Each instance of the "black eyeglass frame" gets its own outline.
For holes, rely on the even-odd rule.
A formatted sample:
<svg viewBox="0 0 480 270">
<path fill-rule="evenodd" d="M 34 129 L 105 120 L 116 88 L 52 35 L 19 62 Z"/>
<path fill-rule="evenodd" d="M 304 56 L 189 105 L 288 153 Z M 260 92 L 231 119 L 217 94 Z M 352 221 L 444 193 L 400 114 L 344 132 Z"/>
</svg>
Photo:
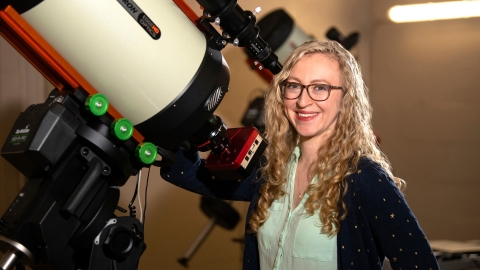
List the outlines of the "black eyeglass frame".
<svg viewBox="0 0 480 270">
<path fill-rule="evenodd" d="M 344 88 L 340 86 L 334 86 L 326 84 L 320 84 L 316 83 L 316 84 L 305 85 L 295 82 L 290 82 L 284 81 L 280 83 L 282 96 L 286 99 L 290 100 L 294 100 L 299 98 L 302 94 L 304 89 L 307 89 L 307 93 L 310 98 L 315 101 L 324 101 L 328 99 L 332 90 L 344 90 Z M 328 95 L 325 99 L 319 100 L 312 98 L 308 89 L 309 89 L 310 86 L 318 86 L 316 85 L 320 85 L 328 88 Z M 285 95 L 285 90 L 284 90 L 287 84 L 295 84 L 301 86 L 301 90 L 298 96 L 294 98 L 287 98 Z"/>
</svg>

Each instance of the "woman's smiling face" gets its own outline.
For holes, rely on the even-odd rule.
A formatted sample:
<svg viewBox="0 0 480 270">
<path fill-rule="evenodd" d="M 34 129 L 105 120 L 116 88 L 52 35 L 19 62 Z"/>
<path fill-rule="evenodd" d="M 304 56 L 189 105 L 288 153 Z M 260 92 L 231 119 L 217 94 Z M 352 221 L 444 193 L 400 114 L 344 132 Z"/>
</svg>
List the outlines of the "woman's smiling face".
<svg viewBox="0 0 480 270">
<path fill-rule="evenodd" d="M 343 94 L 343 90 L 332 89 L 327 100 L 323 101 L 316 101 L 310 98 L 305 87 L 300 96 L 296 99 L 284 99 L 285 113 L 290 122 L 299 134 L 301 141 L 310 140 L 310 139 L 324 141 L 329 135 L 334 130 L 339 113 Z M 314 53 L 303 56 L 293 67 L 286 82 L 292 82 L 304 85 L 319 84 L 325 84 L 335 86 L 342 86 L 341 74 L 339 64 L 335 59 L 328 55 L 321 53 Z"/>
</svg>

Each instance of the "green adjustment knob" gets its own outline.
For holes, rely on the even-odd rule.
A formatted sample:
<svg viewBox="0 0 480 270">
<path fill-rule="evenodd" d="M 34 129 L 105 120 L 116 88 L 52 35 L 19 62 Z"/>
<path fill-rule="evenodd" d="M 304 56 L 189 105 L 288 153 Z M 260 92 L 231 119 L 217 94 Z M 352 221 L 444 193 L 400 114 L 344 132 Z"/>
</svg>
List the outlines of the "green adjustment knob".
<svg viewBox="0 0 480 270">
<path fill-rule="evenodd" d="M 132 135 L 134 130 L 133 125 L 130 120 L 129 120 L 125 118 L 119 118 L 121 119 L 117 119 L 111 124 L 110 129 L 111 133 L 117 137 L 119 139 L 124 141 L 129 139 Z"/>
<path fill-rule="evenodd" d="M 108 100 L 105 95 L 98 93 L 96 94 L 91 95 L 86 99 L 85 103 L 86 109 L 96 116 L 101 116 L 105 114 L 108 110 Z"/>
<path fill-rule="evenodd" d="M 139 159 L 142 163 L 147 164 L 151 164 L 156 160 L 157 154 L 157 150 L 155 145 L 151 143 L 147 142 L 143 142 L 145 143 L 140 143 L 136 148 L 135 152 L 137 159 Z"/>
</svg>

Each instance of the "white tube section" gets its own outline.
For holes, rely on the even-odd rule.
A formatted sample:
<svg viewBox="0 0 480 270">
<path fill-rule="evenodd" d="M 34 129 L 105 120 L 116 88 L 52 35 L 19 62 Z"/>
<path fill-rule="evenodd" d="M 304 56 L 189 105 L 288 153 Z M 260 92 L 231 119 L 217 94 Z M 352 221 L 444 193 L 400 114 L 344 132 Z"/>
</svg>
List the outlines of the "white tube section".
<svg viewBox="0 0 480 270">
<path fill-rule="evenodd" d="M 206 50 L 206 42 L 203 35 L 177 6 L 170 0 L 135 0 L 135 2 L 160 29 L 161 37 L 156 41 L 139 25 L 118 1 L 80 0 L 75 1 L 55 0 L 45 0 L 21 16 L 96 89 L 107 96 L 110 103 L 125 117 L 131 120 L 134 125 L 143 122 L 159 112 L 182 93 L 198 70 Z"/>
</svg>

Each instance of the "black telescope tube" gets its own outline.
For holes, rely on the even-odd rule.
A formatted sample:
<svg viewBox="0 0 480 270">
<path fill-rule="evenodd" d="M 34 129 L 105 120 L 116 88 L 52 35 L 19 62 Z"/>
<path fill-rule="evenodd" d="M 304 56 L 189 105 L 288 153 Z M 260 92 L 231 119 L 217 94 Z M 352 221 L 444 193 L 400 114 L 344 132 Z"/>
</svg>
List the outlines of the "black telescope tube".
<svg viewBox="0 0 480 270">
<path fill-rule="evenodd" d="M 220 27 L 232 38 L 237 38 L 239 42 L 238 46 L 246 48 L 255 59 L 259 60 L 264 67 L 268 69 L 274 74 L 279 73 L 283 67 L 278 61 L 278 57 L 273 52 L 267 42 L 265 42 L 259 34 L 260 30 L 255 23 L 256 17 L 249 11 L 245 11 L 238 5 L 236 0 L 196 0 L 204 9 L 211 18 L 220 17 Z"/>
</svg>

